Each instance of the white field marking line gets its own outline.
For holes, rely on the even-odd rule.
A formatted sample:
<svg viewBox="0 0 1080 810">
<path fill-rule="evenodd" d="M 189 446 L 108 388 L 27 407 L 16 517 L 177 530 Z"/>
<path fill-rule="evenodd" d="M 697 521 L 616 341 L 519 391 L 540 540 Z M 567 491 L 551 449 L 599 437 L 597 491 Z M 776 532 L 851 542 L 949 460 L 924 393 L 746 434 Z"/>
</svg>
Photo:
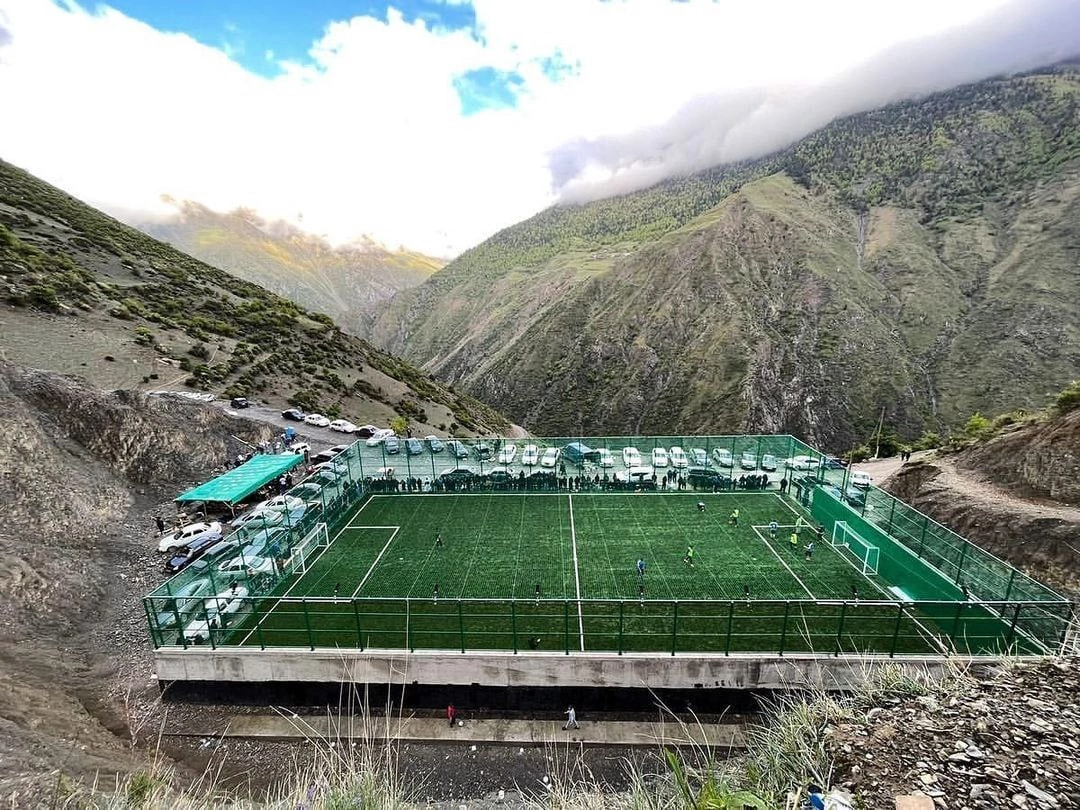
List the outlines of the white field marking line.
<svg viewBox="0 0 1080 810">
<path fill-rule="evenodd" d="M 787 570 L 808 595 L 811 600 L 815 600 L 816 598 L 813 593 L 783 559 L 780 555 L 771 545 L 758 526 L 752 526 L 756 535 L 769 549 L 780 562 L 783 567 Z"/>
<path fill-rule="evenodd" d="M 400 526 L 387 525 L 383 526 L 377 525 L 364 525 L 350 524 L 344 528 L 351 529 L 381 529 L 386 530 L 399 529 Z"/>
<path fill-rule="evenodd" d="M 576 542 L 576 533 L 573 512 L 573 506 L 572 495 L 568 493 L 570 526 L 572 543 L 576 593 L 579 625 L 579 639 L 581 651 L 585 651 L 580 582 Z"/>
<path fill-rule="evenodd" d="M 368 571 L 362 579 L 353 593 L 351 598 L 355 598 L 366 582 L 373 573 L 382 557 L 388 549 L 401 527 L 392 527 L 393 529 L 391 536 L 384 545 L 370 567 Z"/>
</svg>

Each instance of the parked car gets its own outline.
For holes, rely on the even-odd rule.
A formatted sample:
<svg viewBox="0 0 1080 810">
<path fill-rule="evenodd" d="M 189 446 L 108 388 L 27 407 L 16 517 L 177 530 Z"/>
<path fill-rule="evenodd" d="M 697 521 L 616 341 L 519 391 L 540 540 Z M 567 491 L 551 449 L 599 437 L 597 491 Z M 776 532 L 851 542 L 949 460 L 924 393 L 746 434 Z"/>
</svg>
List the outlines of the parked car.
<svg viewBox="0 0 1080 810">
<path fill-rule="evenodd" d="M 580 465 L 586 460 L 593 451 L 587 446 L 580 442 L 573 442 L 566 445 L 562 450 L 562 457 L 573 464 Z"/>
<path fill-rule="evenodd" d="M 192 542 L 207 536 L 213 537 L 215 541 L 222 537 L 222 528 L 220 523 L 215 521 L 210 523 L 200 522 L 190 524 L 164 536 L 159 541 L 158 550 L 162 553 L 172 553 L 188 545 Z"/>
<path fill-rule="evenodd" d="M 710 462 L 707 454 L 705 450 L 701 448 L 692 448 L 688 451 L 689 457 L 689 462 L 691 466 L 704 468 L 709 466 Z"/>
<path fill-rule="evenodd" d="M 842 469 L 848 466 L 847 460 L 834 456 L 826 456 L 822 461 L 822 467 L 825 469 Z"/>
<path fill-rule="evenodd" d="M 248 588 L 244 585 L 238 583 L 225 589 L 214 596 L 204 600 L 203 606 L 208 615 L 220 614 L 230 614 L 238 612 L 243 603 L 244 598 L 248 596 Z"/>
<path fill-rule="evenodd" d="M 427 444 L 431 453 L 438 453 L 443 451 L 444 447 L 444 443 L 437 437 L 433 435 L 429 435 L 424 438 L 424 440 Z"/>
<path fill-rule="evenodd" d="M 218 573 L 225 576 L 250 575 L 261 573 L 271 573 L 274 569 L 274 562 L 270 557 L 238 555 L 218 565 Z"/>
<path fill-rule="evenodd" d="M 365 444 L 369 447 L 375 447 L 385 442 L 387 439 L 396 435 L 392 429 L 379 429 L 366 440 Z"/>
<path fill-rule="evenodd" d="M 857 486 L 849 485 L 844 492 L 844 500 L 850 505 L 858 508 L 862 508 L 866 506 L 867 491 Z"/>
<path fill-rule="evenodd" d="M 281 524 L 285 519 L 285 510 L 262 508 L 254 508 L 231 520 L 230 524 L 235 530 L 249 526 L 271 526 Z"/>
<path fill-rule="evenodd" d="M 455 468 L 453 469 L 446 469 L 441 472 L 439 478 L 446 484 L 460 484 L 466 482 L 471 482 L 477 478 L 477 474 L 466 468 Z"/>
<path fill-rule="evenodd" d="M 220 541 L 220 537 L 216 537 L 210 533 L 190 542 L 190 543 L 168 559 L 165 565 L 166 572 L 172 574 L 179 572 L 208 551 L 213 546 Z"/>
<path fill-rule="evenodd" d="M 675 446 L 670 449 L 669 457 L 672 468 L 683 469 L 689 467 L 689 462 L 685 452 L 680 446 Z"/>
<path fill-rule="evenodd" d="M 513 481 L 513 474 L 505 467 L 493 467 L 487 471 L 485 478 L 493 487 L 500 488 L 504 487 Z"/>
<path fill-rule="evenodd" d="M 859 470 L 852 470 L 849 474 L 849 483 L 853 486 L 864 489 L 870 487 L 873 482 L 872 476 L 867 472 Z"/>
<path fill-rule="evenodd" d="M 227 626 L 230 616 L 241 609 L 248 591 L 245 586 L 237 584 L 234 588 L 230 588 L 203 602 L 204 612 L 202 616 L 191 621 L 184 629 L 184 638 L 189 643 L 197 644 L 209 640 L 211 631 Z"/>
<path fill-rule="evenodd" d="M 610 468 L 615 466 L 614 456 L 610 450 L 606 448 L 601 448 L 594 451 L 596 455 L 595 462 L 600 468 Z"/>
<path fill-rule="evenodd" d="M 395 434 L 384 438 L 383 444 L 385 453 L 393 455 L 400 453 L 401 447 L 401 443 L 399 439 Z"/>
<path fill-rule="evenodd" d="M 701 490 L 730 489 L 732 480 L 730 476 L 707 467 L 692 467 L 687 470 L 686 476 L 688 484 L 693 488 Z"/>
<path fill-rule="evenodd" d="M 230 407 L 238 409 L 244 409 L 250 407 L 251 404 L 246 397 L 233 397 L 230 401 Z"/>
<path fill-rule="evenodd" d="M 512 464 L 516 456 L 517 451 L 517 447 L 514 443 L 508 442 L 500 448 L 497 458 L 497 463 L 503 465 L 508 465 Z"/>
<path fill-rule="evenodd" d="M 813 469 L 817 466 L 816 461 L 813 457 L 806 455 L 797 455 L 784 460 L 784 464 L 786 468 L 803 471 Z"/>
<path fill-rule="evenodd" d="M 406 454 L 410 456 L 418 455 L 424 452 L 424 444 L 418 439 L 409 437 L 404 442 Z"/>
<path fill-rule="evenodd" d="M 669 462 L 668 454 L 666 449 L 662 447 L 655 447 L 652 451 L 651 456 L 652 466 L 656 468 L 665 468 L 668 466 Z"/>
<path fill-rule="evenodd" d="M 312 413 L 305 416 L 303 420 L 305 424 L 317 427 L 328 427 L 332 421 L 329 418 L 321 414 L 316 413 Z"/>
<path fill-rule="evenodd" d="M 622 453 L 623 464 L 625 468 L 637 467 L 641 467 L 641 454 L 635 447 L 630 446 L 623 448 Z"/>
<path fill-rule="evenodd" d="M 758 468 L 757 459 L 754 453 L 749 451 L 746 451 L 741 454 L 739 467 L 744 470 L 754 470 Z"/>
<path fill-rule="evenodd" d="M 158 611 L 156 615 L 156 623 L 159 628 L 166 628 L 176 625 L 179 617 L 181 622 L 188 616 L 201 604 L 204 592 L 210 587 L 210 580 L 206 578 L 197 578 L 179 587 L 170 597 L 170 601 L 154 600 L 154 606 Z"/>
<path fill-rule="evenodd" d="M 257 504 L 254 508 L 282 511 L 290 511 L 304 507 L 304 501 L 298 497 L 288 494 L 282 494 L 263 501 Z"/>
<path fill-rule="evenodd" d="M 369 425 L 358 426 L 353 430 L 353 434 L 358 437 L 366 439 L 378 432 L 379 428 L 376 426 L 368 424 Z"/>
<path fill-rule="evenodd" d="M 304 422 L 306 415 L 303 411 L 295 408 L 291 408 L 286 410 L 282 411 L 281 415 L 285 420 L 299 422 Z"/>
<path fill-rule="evenodd" d="M 560 454 L 560 450 L 555 447 L 549 447 L 544 450 L 540 460 L 540 466 L 546 468 L 554 468 L 559 460 Z"/>
<path fill-rule="evenodd" d="M 628 489 L 655 490 L 657 486 L 655 470 L 649 466 L 638 465 L 614 472 L 614 480 L 616 484 Z"/>
<path fill-rule="evenodd" d="M 328 427 L 333 431 L 345 433 L 352 433 L 356 431 L 357 426 L 348 420 L 342 419 L 337 419 L 329 423 Z"/>
<path fill-rule="evenodd" d="M 472 450 L 475 456 L 480 460 L 489 460 L 493 457 L 494 452 L 490 444 L 484 441 L 478 441 L 473 445 Z"/>
<path fill-rule="evenodd" d="M 725 448 L 714 448 L 712 455 L 714 463 L 720 467 L 731 468 L 734 464 L 733 457 L 731 451 Z"/>
<path fill-rule="evenodd" d="M 311 445 L 306 442 L 294 442 L 289 448 L 294 454 L 301 455 L 305 453 L 310 453 L 311 449 Z"/>
<path fill-rule="evenodd" d="M 520 463 L 525 466 L 533 466 L 537 464 L 539 460 L 540 451 L 538 446 L 534 444 L 527 444 L 522 449 Z"/>
<path fill-rule="evenodd" d="M 446 443 L 446 447 L 452 456 L 457 459 L 467 458 L 469 454 L 468 448 L 462 443 L 456 440 L 451 440 Z"/>
<path fill-rule="evenodd" d="M 765 454 L 761 456 L 760 468 L 765 471 L 772 472 L 777 471 L 778 465 L 778 461 L 774 455 L 769 454 Z"/>
</svg>

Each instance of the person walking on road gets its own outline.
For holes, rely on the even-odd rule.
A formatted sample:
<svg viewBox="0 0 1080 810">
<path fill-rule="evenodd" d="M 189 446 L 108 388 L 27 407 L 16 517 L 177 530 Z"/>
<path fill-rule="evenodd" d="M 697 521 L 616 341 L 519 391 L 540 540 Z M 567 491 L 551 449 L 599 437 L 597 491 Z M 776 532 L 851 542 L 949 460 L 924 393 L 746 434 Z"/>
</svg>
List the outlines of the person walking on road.
<svg viewBox="0 0 1080 810">
<path fill-rule="evenodd" d="M 568 718 L 566 723 L 563 727 L 563 730 L 567 730 L 571 728 L 578 729 L 579 727 L 576 718 L 576 712 L 574 706 L 569 706 L 565 713 Z"/>
<path fill-rule="evenodd" d="M 457 714 L 456 709 L 452 703 L 448 705 L 446 710 L 449 726 L 454 728 Z"/>
</svg>

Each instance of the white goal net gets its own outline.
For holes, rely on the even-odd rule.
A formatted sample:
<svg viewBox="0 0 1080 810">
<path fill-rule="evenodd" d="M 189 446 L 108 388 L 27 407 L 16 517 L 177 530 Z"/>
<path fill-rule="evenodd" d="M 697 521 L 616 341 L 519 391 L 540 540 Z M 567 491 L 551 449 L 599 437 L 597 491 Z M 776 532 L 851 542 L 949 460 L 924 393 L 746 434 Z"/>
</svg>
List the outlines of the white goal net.
<svg viewBox="0 0 1080 810">
<path fill-rule="evenodd" d="M 318 523 L 293 549 L 289 562 L 289 565 L 293 572 L 302 576 L 307 573 L 310 567 L 330 544 L 326 523 Z"/>
<path fill-rule="evenodd" d="M 879 561 L 879 548 L 866 540 L 858 534 L 844 521 L 839 521 L 834 524 L 831 543 L 837 550 L 846 549 L 859 563 L 861 572 L 865 575 L 877 574 Z"/>
</svg>

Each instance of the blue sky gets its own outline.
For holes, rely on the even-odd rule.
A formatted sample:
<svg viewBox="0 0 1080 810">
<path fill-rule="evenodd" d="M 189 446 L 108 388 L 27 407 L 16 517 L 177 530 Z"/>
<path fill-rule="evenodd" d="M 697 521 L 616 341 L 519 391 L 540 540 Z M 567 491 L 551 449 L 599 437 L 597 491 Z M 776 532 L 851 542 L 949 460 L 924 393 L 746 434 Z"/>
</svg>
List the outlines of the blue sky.
<svg viewBox="0 0 1080 810">
<path fill-rule="evenodd" d="M 342 243 L 365 237 L 449 257 L 551 204 L 582 201 L 642 188 L 665 178 L 774 151 L 840 116 L 984 77 L 1043 65 L 1080 52 L 1080 4 L 1073 0 L 911 0 L 870 4 L 863 0 L 411 0 L 392 3 L 274 0 L 0 0 L 0 97 L 7 108 L 34 112 L 5 118 L 0 130 L 0 156 L 128 221 L 174 214 L 164 195 L 224 211 L 243 206 Z"/>
</svg>

